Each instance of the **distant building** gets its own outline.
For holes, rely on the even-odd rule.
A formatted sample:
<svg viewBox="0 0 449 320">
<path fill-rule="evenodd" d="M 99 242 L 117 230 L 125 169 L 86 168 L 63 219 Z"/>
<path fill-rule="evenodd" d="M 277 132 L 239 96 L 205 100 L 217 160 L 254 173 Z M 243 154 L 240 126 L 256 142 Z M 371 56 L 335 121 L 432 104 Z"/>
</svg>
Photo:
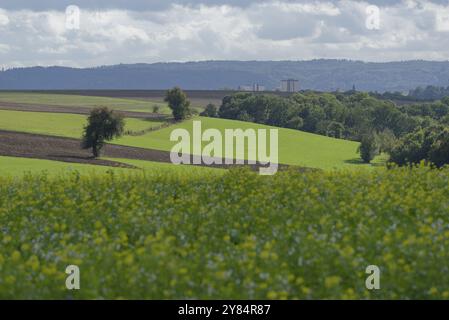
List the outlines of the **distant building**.
<svg viewBox="0 0 449 320">
<path fill-rule="evenodd" d="M 259 83 L 255 83 L 251 85 L 240 85 L 238 88 L 238 90 L 243 91 L 254 92 L 265 91 L 265 87 L 258 84 Z"/>
<path fill-rule="evenodd" d="M 299 80 L 292 79 L 288 79 L 286 80 L 282 80 L 281 82 L 281 86 L 280 91 L 285 92 L 298 92 L 299 90 Z"/>
</svg>

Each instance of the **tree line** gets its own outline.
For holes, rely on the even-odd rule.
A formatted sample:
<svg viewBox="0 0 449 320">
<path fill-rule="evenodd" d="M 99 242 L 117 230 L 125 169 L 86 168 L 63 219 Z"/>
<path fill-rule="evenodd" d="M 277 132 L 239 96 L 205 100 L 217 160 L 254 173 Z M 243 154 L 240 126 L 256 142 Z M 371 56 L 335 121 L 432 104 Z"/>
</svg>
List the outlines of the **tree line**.
<svg viewBox="0 0 449 320">
<path fill-rule="evenodd" d="M 449 163 L 449 154 L 445 157 L 444 149 L 449 136 L 438 132 L 446 132 L 449 124 L 449 97 L 432 103 L 420 103 L 398 106 L 392 101 L 377 98 L 368 93 L 355 92 L 347 93 L 328 93 L 306 92 L 298 93 L 288 97 L 282 97 L 268 94 L 238 93 L 225 97 L 219 108 L 209 104 L 201 115 L 206 116 L 238 120 L 300 130 L 336 138 L 352 140 L 361 142 L 359 151 L 362 159 L 366 162 L 370 162 L 380 152 L 390 154 L 390 161 L 403 165 L 407 163 L 414 163 L 426 160 L 437 165 Z M 423 146 L 420 152 L 416 151 L 420 142 Z"/>
</svg>

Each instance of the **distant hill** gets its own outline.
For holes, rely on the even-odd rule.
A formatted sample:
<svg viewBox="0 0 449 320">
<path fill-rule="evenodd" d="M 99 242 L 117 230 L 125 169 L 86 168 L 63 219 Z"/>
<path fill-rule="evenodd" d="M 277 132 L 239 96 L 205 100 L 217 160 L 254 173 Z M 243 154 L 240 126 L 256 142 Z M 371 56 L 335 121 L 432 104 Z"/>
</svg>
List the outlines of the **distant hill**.
<svg viewBox="0 0 449 320">
<path fill-rule="evenodd" d="M 17 68 L 0 72 L 0 90 L 33 90 L 108 89 L 165 89 L 178 85 L 185 89 L 199 90 L 235 89 L 240 85 L 258 83 L 269 89 L 275 89 L 280 86 L 280 79 L 293 78 L 300 80 L 300 88 L 324 91 L 349 90 L 355 86 L 357 90 L 368 91 L 395 91 L 406 92 L 420 86 L 424 87 L 429 85 L 446 87 L 449 83 L 449 61 L 442 62 L 428 61 L 413 61 L 377 63 L 343 60 L 313 60 L 309 61 L 211 61 L 180 63 L 124 64 L 92 68 L 44 67 Z"/>
</svg>

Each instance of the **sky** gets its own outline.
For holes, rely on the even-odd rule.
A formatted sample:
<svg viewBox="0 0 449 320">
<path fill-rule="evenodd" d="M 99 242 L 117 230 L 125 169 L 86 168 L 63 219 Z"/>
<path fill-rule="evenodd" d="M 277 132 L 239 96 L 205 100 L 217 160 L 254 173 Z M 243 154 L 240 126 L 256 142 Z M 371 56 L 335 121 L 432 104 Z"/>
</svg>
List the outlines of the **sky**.
<svg viewBox="0 0 449 320">
<path fill-rule="evenodd" d="M 177 62 L 211 60 L 305 60 L 325 58 L 371 61 L 396 61 L 420 59 L 429 60 L 449 60 L 449 0 L 379 0 L 365 1 L 343 0 L 339 1 L 309 0 L 103 0 L 53 0 L 0 0 L 0 66 L 6 67 L 62 65 L 76 67 L 86 67 L 124 63 Z"/>
</svg>

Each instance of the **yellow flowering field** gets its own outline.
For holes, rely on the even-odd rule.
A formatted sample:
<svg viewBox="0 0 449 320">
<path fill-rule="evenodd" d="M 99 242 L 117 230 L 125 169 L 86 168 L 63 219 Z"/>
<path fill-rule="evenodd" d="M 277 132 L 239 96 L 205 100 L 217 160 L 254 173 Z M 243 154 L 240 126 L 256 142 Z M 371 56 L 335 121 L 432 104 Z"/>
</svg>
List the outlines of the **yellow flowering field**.
<svg viewBox="0 0 449 320">
<path fill-rule="evenodd" d="M 422 167 L 413 169 L 376 170 L 372 172 L 324 171 L 301 172 L 283 171 L 272 177 L 261 176 L 243 169 L 232 170 L 223 175 L 203 177 L 164 174 L 147 176 L 143 174 L 124 175 L 116 174 L 93 176 L 74 174 L 63 177 L 49 177 L 45 175 L 28 175 L 22 178 L 0 178 L 0 298 L 117 299 L 125 298 L 150 299 L 216 298 L 221 299 L 403 299 L 411 298 L 449 299 L 449 169 L 438 170 Z M 367 265 L 377 265 L 381 269 L 379 290 L 366 290 Z M 78 265 L 80 270 L 80 290 L 66 290 L 67 265 Z"/>
</svg>

